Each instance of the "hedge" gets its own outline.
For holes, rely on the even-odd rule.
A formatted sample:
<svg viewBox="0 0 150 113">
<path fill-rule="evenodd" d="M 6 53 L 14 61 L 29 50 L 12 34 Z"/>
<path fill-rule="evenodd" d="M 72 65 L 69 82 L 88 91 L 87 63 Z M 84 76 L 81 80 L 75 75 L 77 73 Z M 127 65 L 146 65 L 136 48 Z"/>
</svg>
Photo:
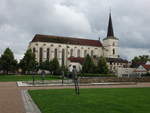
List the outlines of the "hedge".
<svg viewBox="0 0 150 113">
<path fill-rule="evenodd" d="M 110 74 L 97 74 L 87 73 L 83 73 L 85 74 L 80 74 L 77 76 L 84 77 L 116 77 L 116 75 Z"/>
</svg>

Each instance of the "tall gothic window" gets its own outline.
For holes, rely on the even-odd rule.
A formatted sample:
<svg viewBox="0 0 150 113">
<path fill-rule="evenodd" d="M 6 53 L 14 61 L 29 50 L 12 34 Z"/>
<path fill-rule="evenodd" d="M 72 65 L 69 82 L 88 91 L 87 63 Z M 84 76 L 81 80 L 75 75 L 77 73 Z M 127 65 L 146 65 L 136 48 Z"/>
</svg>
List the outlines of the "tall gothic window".
<svg viewBox="0 0 150 113">
<path fill-rule="evenodd" d="M 65 50 L 63 48 L 62 53 L 62 65 L 64 65 L 65 55 Z"/>
<path fill-rule="evenodd" d="M 33 48 L 33 52 L 35 55 L 36 50 L 37 49 Z"/>
<path fill-rule="evenodd" d="M 113 49 L 113 56 L 115 53 L 115 49 Z"/>
<path fill-rule="evenodd" d="M 47 48 L 47 58 L 48 62 L 50 58 L 50 50 L 51 49 Z"/>
<path fill-rule="evenodd" d="M 73 49 L 71 49 L 70 52 L 70 56 L 73 57 Z"/>
<path fill-rule="evenodd" d="M 93 49 L 91 52 L 91 56 L 93 57 L 94 53 Z"/>
<path fill-rule="evenodd" d="M 87 55 L 87 50 L 84 50 L 84 57 L 88 56 Z"/>
<path fill-rule="evenodd" d="M 43 48 L 40 48 L 40 56 L 39 54 L 40 58 L 39 56 L 40 64 L 43 60 Z"/>
<path fill-rule="evenodd" d="M 80 50 L 78 49 L 77 53 L 77 57 L 80 57 Z"/>
<path fill-rule="evenodd" d="M 56 59 L 58 55 L 57 54 L 57 49 L 56 48 L 54 52 L 54 56 Z"/>
</svg>

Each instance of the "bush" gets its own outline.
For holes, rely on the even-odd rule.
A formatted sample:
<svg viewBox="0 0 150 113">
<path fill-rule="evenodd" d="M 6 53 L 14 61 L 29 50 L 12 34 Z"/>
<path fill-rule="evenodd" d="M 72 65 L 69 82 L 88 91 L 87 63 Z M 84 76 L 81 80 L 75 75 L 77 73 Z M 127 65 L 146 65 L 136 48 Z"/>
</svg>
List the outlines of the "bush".
<svg viewBox="0 0 150 113">
<path fill-rule="evenodd" d="M 140 75 L 143 77 L 150 77 L 150 73 L 145 73 L 147 74 Z"/>
<path fill-rule="evenodd" d="M 86 73 L 84 74 L 80 74 L 77 76 L 84 77 L 116 77 L 116 75 L 110 74 L 95 74 L 89 73 L 91 74 L 87 73 L 89 74 Z"/>
</svg>

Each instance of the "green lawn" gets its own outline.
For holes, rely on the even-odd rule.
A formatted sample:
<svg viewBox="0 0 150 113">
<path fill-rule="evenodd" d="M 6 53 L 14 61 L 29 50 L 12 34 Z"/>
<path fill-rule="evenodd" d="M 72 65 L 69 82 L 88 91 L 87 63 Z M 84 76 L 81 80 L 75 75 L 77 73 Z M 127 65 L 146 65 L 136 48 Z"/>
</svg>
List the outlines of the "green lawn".
<svg viewBox="0 0 150 113">
<path fill-rule="evenodd" d="M 0 75 L 0 82 L 4 82 L 15 81 L 28 81 L 32 80 L 32 75 Z M 46 75 L 45 80 L 55 80 L 60 78 L 58 77 L 53 77 L 47 76 Z M 35 76 L 35 80 L 41 80 L 40 74 L 39 76 Z"/>
<path fill-rule="evenodd" d="M 113 89 L 81 89 L 81 95 L 78 96 L 74 94 L 74 90 L 72 89 L 62 89 L 44 90 L 30 90 L 29 92 L 31 96 L 42 112 L 43 113 L 150 113 L 150 88 L 117 88 Z"/>
</svg>

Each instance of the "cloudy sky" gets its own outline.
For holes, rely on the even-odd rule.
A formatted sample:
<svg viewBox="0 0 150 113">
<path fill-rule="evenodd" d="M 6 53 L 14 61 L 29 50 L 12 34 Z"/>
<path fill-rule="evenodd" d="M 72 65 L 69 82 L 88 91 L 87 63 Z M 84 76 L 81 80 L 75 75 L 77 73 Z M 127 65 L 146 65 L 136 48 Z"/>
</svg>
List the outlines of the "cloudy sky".
<svg viewBox="0 0 150 113">
<path fill-rule="evenodd" d="M 137 55 L 150 54 L 150 12 L 149 14 L 150 8 L 150 0 L 0 0 L 0 53 L 1 55 L 5 48 L 10 47 L 14 52 L 17 59 L 21 58 L 26 50 L 29 43 L 36 34 L 58 35 L 63 36 L 82 37 L 92 39 L 98 39 L 100 36 L 102 40 L 106 36 L 109 11 L 110 11 L 110 5 L 112 10 L 113 27 L 114 25 L 115 36 L 119 38 L 120 42 L 120 53 L 121 57 L 125 58 L 130 59 Z"/>
</svg>

